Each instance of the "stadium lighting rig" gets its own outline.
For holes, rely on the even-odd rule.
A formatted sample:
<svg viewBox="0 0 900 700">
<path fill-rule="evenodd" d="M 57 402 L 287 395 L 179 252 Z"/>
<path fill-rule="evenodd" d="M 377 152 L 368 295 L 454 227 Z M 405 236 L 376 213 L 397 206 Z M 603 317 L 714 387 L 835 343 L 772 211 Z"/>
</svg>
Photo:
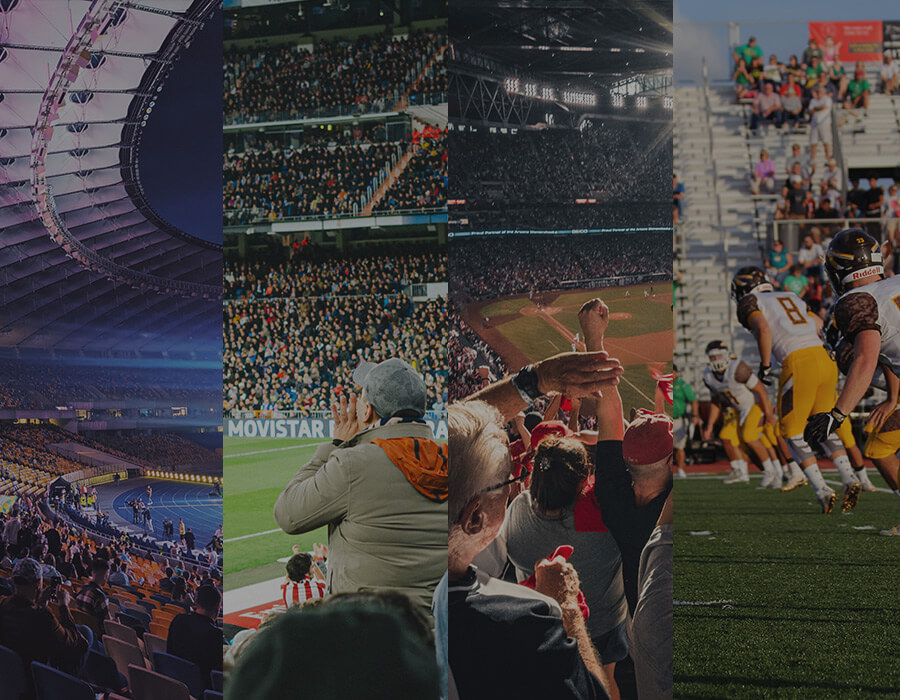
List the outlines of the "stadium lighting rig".
<svg viewBox="0 0 900 700">
<path fill-rule="evenodd" d="M 546 101 L 558 101 L 577 106 L 595 106 L 597 102 L 597 95 L 590 92 L 573 89 L 566 89 L 561 92 L 552 86 L 546 85 L 540 85 L 534 82 L 527 82 L 515 77 L 506 77 L 503 82 L 504 88 L 507 93 L 521 95 L 525 97 Z"/>
<path fill-rule="evenodd" d="M 189 474 L 178 472 L 174 472 L 155 470 L 145 471 L 144 476 L 163 479 L 208 484 L 222 484 L 222 479 L 219 477 L 214 477 L 207 475 Z"/>
</svg>

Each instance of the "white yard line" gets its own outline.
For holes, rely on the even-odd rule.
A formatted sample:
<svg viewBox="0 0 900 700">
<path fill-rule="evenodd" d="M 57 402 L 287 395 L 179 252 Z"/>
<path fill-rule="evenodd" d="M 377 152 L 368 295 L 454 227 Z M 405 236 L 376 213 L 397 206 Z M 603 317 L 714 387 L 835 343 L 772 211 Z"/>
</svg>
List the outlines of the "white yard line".
<svg viewBox="0 0 900 700">
<path fill-rule="evenodd" d="M 259 450 L 243 453 L 224 454 L 224 458 L 229 458 L 249 456 L 268 453 L 305 448 L 310 446 L 308 443 L 303 445 L 297 445 L 285 447 Z"/>
<path fill-rule="evenodd" d="M 276 533 L 283 531 L 279 528 L 261 532 L 230 538 L 222 540 L 226 543 L 238 541 L 252 538 L 256 537 Z"/>
</svg>

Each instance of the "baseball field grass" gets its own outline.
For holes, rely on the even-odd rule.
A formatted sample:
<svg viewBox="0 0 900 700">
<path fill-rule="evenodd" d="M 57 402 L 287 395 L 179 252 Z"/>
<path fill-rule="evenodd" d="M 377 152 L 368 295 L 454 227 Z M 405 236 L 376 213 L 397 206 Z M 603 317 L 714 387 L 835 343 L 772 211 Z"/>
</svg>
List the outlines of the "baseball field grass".
<svg viewBox="0 0 900 700">
<path fill-rule="evenodd" d="M 900 522 L 900 501 L 885 489 L 885 483 L 873 473 L 872 480 L 884 491 L 864 494 L 854 512 L 822 515 L 809 486 L 784 494 L 774 490 L 757 491 L 758 475 L 748 484 L 723 485 L 720 478 L 693 476 L 676 483 L 674 696 L 684 698 L 900 698 L 900 593 L 900 540 L 878 534 Z"/>
<path fill-rule="evenodd" d="M 224 438 L 224 471 L 226 488 L 224 502 L 224 533 L 225 589 L 230 590 L 283 575 L 285 565 L 277 563 L 277 559 L 289 556 L 293 545 L 298 543 L 304 551 L 311 550 L 314 542 L 327 542 L 327 531 L 324 527 L 306 534 L 294 536 L 281 532 L 273 518 L 273 508 L 278 495 L 303 464 L 311 458 L 320 440 L 298 439 L 266 439 Z"/>
</svg>

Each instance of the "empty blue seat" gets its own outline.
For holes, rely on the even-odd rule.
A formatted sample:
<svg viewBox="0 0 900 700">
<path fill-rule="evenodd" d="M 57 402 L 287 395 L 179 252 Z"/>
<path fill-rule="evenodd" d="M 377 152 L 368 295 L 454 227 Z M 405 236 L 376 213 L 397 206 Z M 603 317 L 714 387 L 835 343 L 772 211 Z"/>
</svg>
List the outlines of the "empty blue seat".
<svg viewBox="0 0 900 700">
<path fill-rule="evenodd" d="M 0 700 L 20 700 L 20 696 L 27 691 L 28 679 L 24 663 L 19 655 L 15 651 L 0 645 L 0 692 Z"/>
<path fill-rule="evenodd" d="M 84 679 L 94 685 L 117 691 L 121 691 L 124 687 L 114 660 L 108 656 L 90 649 L 84 670 Z"/>
<path fill-rule="evenodd" d="M 223 700 L 224 697 L 222 692 L 218 692 L 211 690 L 205 690 L 203 696 L 203 700 Z"/>
<path fill-rule="evenodd" d="M 219 692 L 223 692 L 224 682 L 223 671 L 213 670 L 211 672 L 211 690 Z"/>
<path fill-rule="evenodd" d="M 38 662 L 32 662 L 31 669 L 34 680 L 37 700 L 96 700 L 94 692 L 87 684 L 75 677 Z"/>
<path fill-rule="evenodd" d="M 153 652 L 153 669 L 163 675 L 180 681 L 188 687 L 190 693 L 195 699 L 202 696 L 206 683 L 198 665 L 170 654 L 161 652 Z"/>
</svg>

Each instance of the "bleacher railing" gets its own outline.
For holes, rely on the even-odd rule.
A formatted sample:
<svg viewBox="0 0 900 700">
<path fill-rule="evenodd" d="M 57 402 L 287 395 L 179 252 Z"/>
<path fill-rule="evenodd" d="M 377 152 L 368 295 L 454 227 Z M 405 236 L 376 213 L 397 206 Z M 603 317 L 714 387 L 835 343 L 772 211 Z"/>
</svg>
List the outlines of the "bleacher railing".
<svg viewBox="0 0 900 700">
<path fill-rule="evenodd" d="M 880 241 L 887 222 L 883 217 L 875 218 L 849 218 L 845 217 L 828 219 L 800 219 L 794 218 L 772 220 L 772 227 L 773 238 L 766 243 L 769 247 L 774 240 L 780 240 L 784 243 L 786 251 L 797 251 L 800 247 L 800 242 L 805 235 L 815 233 L 814 228 L 819 230 L 820 238 L 829 236 L 843 229 L 854 227 L 862 228 Z M 900 219 L 894 219 L 899 226 Z"/>
</svg>

